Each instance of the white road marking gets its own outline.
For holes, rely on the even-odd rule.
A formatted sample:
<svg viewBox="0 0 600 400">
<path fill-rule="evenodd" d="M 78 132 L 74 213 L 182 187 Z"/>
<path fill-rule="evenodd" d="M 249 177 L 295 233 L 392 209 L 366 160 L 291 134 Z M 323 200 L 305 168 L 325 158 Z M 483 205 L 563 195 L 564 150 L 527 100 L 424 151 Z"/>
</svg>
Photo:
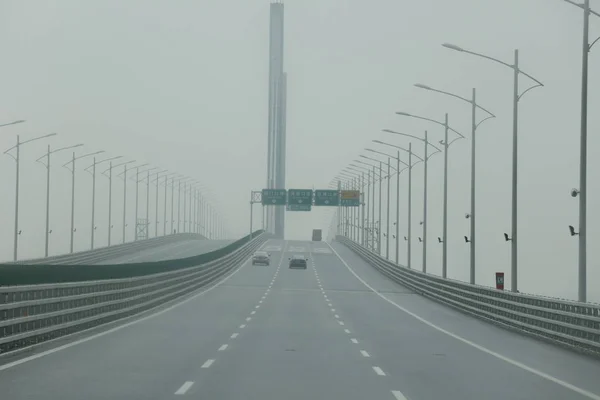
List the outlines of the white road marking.
<svg viewBox="0 0 600 400">
<path fill-rule="evenodd" d="M 206 361 L 201 367 L 202 368 L 208 368 L 213 364 L 215 360 L 214 359 L 210 359 Z"/>
<path fill-rule="evenodd" d="M 193 386 L 194 382 L 191 381 L 187 381 L 173 394 L 178 395 L 183 395 Z"/>
<path fill-rule="evenodd" d="M 230 338 L 233 339 L 238 338 L 236 337 L 240 334 L 239 333 L 236 333 L 232 334 Z"/>
<path fill-rule="evenodd" d="M 385 372 L 379 367 L 375 366 L 372 367 L 373 369 L 377 374 L 378 375 L 382 376 L 386 376 Z"/>
<path fill-rule="evenodd" d="M 223 344 L 225 345 L 220 346 L 218 350 L 219 351 L 223 351 L 227 349 L 228 348 L 228 344 Z"/>
<path fill-rule="evenodd" d="M 352 333 L 349 331 L 351 330 L 346 329 L 344 329 L 344 332 L 348 334 Z"/>
<path fill-rule="evenodd" d="M 394 396 L 396 400 L 409 400 L 399 391 L 392 391 L 392 393 Z"/>
<path fill-rule="evenodd" d="M 344 322 L 342 321 L 338 321 L 339 324 L 343 326 L 344 324 Z"/>
<path fill-rule="evenodd" d="M 262 296 L 262 300 L 264 300 L 266 297 L 267 296 Z"/>
<path fill-rule="evenodd" d="M 250 321 L 251 319 L 251 317 L 247 317 L 246 320 L 246 321 Z"/>
<path fill-rule="evenodd" d="M 245 324 L 241 324 L 243 325 L 239 325 L 241 326 L 238 328 L 243 329 L 247 326 Z"/>
<path fill-rule="evenodd" d="M 330 311 L 335 312 L 335 309 L 333 308 L 330 309 L 332 310 Z"/>
<path fill-rule="evenodd" d="M 256 314 L 256 311 L 252 311 L 251 314 L 252 315 Z"/>
<path fill-rule="evenodd" d="M 262 304 L 264 302 L 261 300 L 260 299 L 259 304 Z"/>
<path fill-rule="evenodd" d="M 258 305 L 254 307 L 257 309 L 261 307 Z"/>
<path fill-rule="evenodd" d="M 338 316 L 340 315 L 335 314 L 334 317 L 337 319 L 341 318 Z"/>
<path fill-rule="evenodd" d="M 333 305 L 331 303 L 327 303 L 329 304 L 327 305 L 331 307 Z"/>
<path fill-rule="evenodd" d="M 479 345 L 469 340 L 447 330 L 425 319 L 394 302 L 373 288 L 357 274 L 339 254 L 339 253 L 328 244 L 333 252 L 353 275 L 365 286 L 385 301 L 402 311 L 434 329 L 468 345 L 519 368 L 534 374 L 580 394 L 588 398 L 595 400 L 600 400 L 600 396 L 555 377 L 500 354 L 481 345 Z"/>
<path fill-rule="evenodd" d="M 369 353 L 363 350 L 360 350 L 360 353 L 365 357 L 370 357 Z"/>
<path fill-rule="evenodd" d="M 37 354 L 20 359 L 6 364 L 0 365 L 0 371 L 6 370 L 13 367 L 26 363 L 69 348 L 110 334 L 119 331 L 128 327 L 150 319 L 163 314 L 191 301 L 214 289 L 224 283 L 240 271 L 245 266 L 250 263 L 252 256 L 249 256 L 235 271 L 212 286 L 192 296 L 188 297 L 181 301 L 168 307 L 162 309 L 154 313 L 134 320 L 115 327 L 81 339 L 41 352 Z"/>
<path fill-rule="evenodd" d="M 358 340 L 356 338 L 352 338 L 350 339 L 352 343 L 357 344 L 358 344 Z"/>
</svg>

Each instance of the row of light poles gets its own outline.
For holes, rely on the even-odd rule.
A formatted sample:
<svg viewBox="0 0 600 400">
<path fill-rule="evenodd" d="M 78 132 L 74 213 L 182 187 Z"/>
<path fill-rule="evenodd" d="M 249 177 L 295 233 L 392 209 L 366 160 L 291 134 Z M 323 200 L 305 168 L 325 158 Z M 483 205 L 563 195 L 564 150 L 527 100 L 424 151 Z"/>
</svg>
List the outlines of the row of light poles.
<svg viewBox="0 0 600 400">
<path fill-rule="evenodd" d="M 519 68 L 519 51 L 514 49 L 514 60 L 510 63 L 448 43 L 443 47 L 459 52 L 485 59 L 509 68 L 513 71 L 512 128 L 512 161 L 511 234 L 504 233 L 506 241 L 511 241 L 511 291 L 518 292 L 518 172 L 518 125 L 519 103 L 525 94 L 536 88 L 544 86 L 542 82 Z M 579 196 L 579 233 L 570 225 L 571 235 L 579 237 L 579 260 L 578 301 L 586 302 L 586 277 L 587 273 L 586 258 L 587 161 L 587 125 L 588 55 L 594 45 L 600 41 L 600 37 L 590 43 L 589 36 L 589 21 L 590 15 L 600 16 L 600 14 L 590 9 L 590 1 L 586 0 L 581 4 L 568 0 L 563 0 L 584 10 L 582 64 L 580 159 L 580 180 L 579 189 L 572 189 L 573 198 Z M 471 104 L 471 156 L 470 213 L 465 216 L 470 219 L 470 238 L 465 235 L 465 241 L 470 244 L 470 282 L 475 284 L 476 260 L 476 132 L 480 125 L 491 118 L 495 118 L 495 114 L 478 104 L 476 98 L 476 89 L 472 88 L 472 95 L 470 99 L 422 84 L 415 84 L 416 87 L 455 98 L 467 103 Z M 443 238 L 438 238 L 443 245 L 443 277 L 447 275 L 447 205 L 448 183 L 448 149 L 451 144 L 464 136 L 450 127 L 447 113 L 443 122 L 402 112 L 396 114 L 428 121 L 444 127 L 444 140 L 439 143 L 443 145 L 444 157 L 443 232 Z M 423 252 L 423 271 L 426 272 L 427 214 L 427 160 L 431 155 L 427 149 L 431 145 L 438 151 L 442 151 L 428 141 L 427 134 L 422 138 L 386 129 L 386 133 L 398 134 L 425 142 L 424 168 Z M 410 159 L 408 165 L 409 175 L 408 266 L 411 267 L 410 252 L 411 221 L 410 214 L 411 172 L 413 165 Z M 522 74 L 534 83 L 524 90 L 520 90 L 519 79 Z M 374 140 L 377 144 L 398 148 L 400 147 L 390 143 Z M 448 131 L 452 131 L 459 136 L 449 142 Z M 366 150 L 387 156 L 388 160 L 394 156 L 372 149 Z M 484 117 L 478 121 L 477 114 L 478 109 L 485 113 Z M 338 175 L 337 179 L 348 179 L 347 175 Z M 396 240 L 396 253 L 399 247 L 397 229 Z M 409 159 L 415 154 L 408 148 Z M 399 220 L 397 212 L 396 226 L 398 230 Z M 389 224 L 389 206 L 388 208 L 388 226 Z M 400 259 L 396 254 L 396 263 Z"/>
<path fill-rule="evenodd" d="M 159 178 L 164 177 L 164 190 L 163 235 L 167 235 L 167 198 L 168 178 L 171 178 L 171 233 L 180 232 L 181 192 L 181 184 L 184 183 L 184 219 L 183 232 L 192 232 L 201 234 L 211 239 L 221 239 L 228 236 L 222 219 L 202 193 L 206 191 L 198 180 L 163 170 L 155 172 L 156 196 L 155 224 L 154 237 L 158 236 L 158 204 Z M 95 247 L 95 231 L 97 227 L 95 223 L 96 177 L 96 167 L 107 162 L 109 167 L 101 173 L 109 179 L 108 202 L 108 245 L 111 245 L 112 217 L 112 171 L 118 167 L 123 167 L 123 172 L 117 175 L 123 179 L 123 244 L 126 239 L 126 219 L 128 168 L 135 160 L 113 163 L 123 157 L 118 156 L 97 160 L 96 156 L 105 152 L 101 150 L 78 156 L 73 152 L 71 159 L 62 165 L 71 172 L 71 189 L 70 252 L 74 252 L 75 214 L 75 182 L 76 161 L 93 156 L 93 163 L 83 170 L 92 175 L 91 224 L 91 232 L 90 249 Z M 18 240 L 21 233 L 19 222 L 20 164 L 21 147 L 25 144 L 58 135 L 55 132 L 22 141 L 18 134 L 16 144 L 4 152 L 16 161 L 13 261 L 18 260 Z M 44 256 L 49 257 L 49 236 L 52 232 L 50 225 L 50 186 L 51 156 L 59 152 L 84 146 L 82 143 L 53 149 L 49 144 L 46 153 L 36 160 L 46 168 L 46 199 Z M 150 171 L 155 171 L 159 167 L 146 167 L 150 164 L 145 163 L 136 166 L 134 181 L 136 185 L 136 240 L 142 238 L 139 234 L 140 225 L 138 218 L 139 192 L 139 183 L 145 180 L 147 184 L 146 217 L 143 228 L 144 238 L 149 237 L 150 177 Z M 175 185 L 176 180 L 179 184 L 177 230 L 173 217 Z M 25 122 L 21 120 L 0 125 L 0 127 Z M 140 172 L 145 172 L 147 177 L 140 179 Z M 189 205 L 185 203 L 189 200 Z"/>
</svg>

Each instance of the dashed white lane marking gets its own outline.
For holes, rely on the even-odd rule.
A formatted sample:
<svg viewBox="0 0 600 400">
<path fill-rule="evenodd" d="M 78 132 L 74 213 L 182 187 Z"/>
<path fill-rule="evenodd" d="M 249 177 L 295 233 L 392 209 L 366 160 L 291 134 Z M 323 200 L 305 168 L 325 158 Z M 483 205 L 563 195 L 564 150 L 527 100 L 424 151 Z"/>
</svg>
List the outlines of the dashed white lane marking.
<svg viewBox="0 0 600 400">
<path fill-rule="evenodd" d="M 337 319 L 341 318 L 338 316 L 340 315 L 335 314 L 334 317 Z"/>
<path fill-rule="evenodd" d="M 262 304 L 264 302 L 261 300 L 260 299 L 259 304 Z"/>
<path fill-rule="evenodd" d="M 399 391 L 392 391 L 392 393 L 394 396 L 396 400 L 409 400 Z"/>
<path fill-rule="evenodd" d="M 257 309 L 261 307 L 258 305 L 254 307 Z"/>
<path fill-rule="evenodd" d="M 449 331 L 425 319 L 394 302 L 376 290 L 371 286 L 357 274 L 339 254 L 336 250 L 328 244 L 328 245 L 333 252 L 349 271 L 366 287 L 378 296 L 390 304 L 402 311 L 434 329 L 468 345 L 517 367 L 541 377 L 580 394 L 588 398 L 595 400 L 600 400 L 600 396 L 548 374 L 526 365 L 520 362 L 507 357 Z"/>
<path fill-rule="evenodd" d="M 343 326 L 344 324 L 344 322 L 342 321 L 338 321 L 339 324 Z"/>
<path fill-rule="evenodd" d="M 351 330 L 346 329 L 344 329 L 344 332 L 348 334 L 352 333 L 349 331 Z"/>
<path fill-rule="evenodd" d="M 350 339 L 352 343 L 357 344 L 358 344 L 358 340 L 356 338 L 352 338 Z"/>
<path fill-rule="evenodd" d="M 187 381 L 173 394 L 178 395 L 183 395 L 193 386 L 194 382 L 191 381 Z"/>
<path fill-rule="evenodd" d="M 213 364 L 215 360 L 214 359 L 210 359 L 206 361 L 201 367 L 202 368 L 208 368 Z"/>
<path fill-rule="evenodd" d="M 327 303 L 329 304 L 327 305 L 331 307 L 333 305 L 331 303 Z"/>
<path fill-rule="evenodd" d="M 13 367 L 29 362 L 66 349 L 110 334 L 166 313 L 203 295 L 206 293 L 211 291 L 224 283 L 239 272 L 244 266 L 250 264 L 251 257 L 250 255 L 234 272 L 222 279 L 212 286 L 185 299 L 149 315 L 142 317 L 107 330 L 66 344 L 52 349 L 20 359 L 0 366 L 0 371 L 6 370 Z"/>
<path fill-rule="evenodd" d="M 266 297 L 267 296 L 262 296 L 261 300 L 262 299 L 263 301 Z"/>
<path fill-rule="evenodd" d="M 251 319 L 251 317 L 247 317 L 246 320 L 246 321 L 250 321 Z"/>
<path fill-rule="evenodd" d="M 370 357 L 369 353 L 364 350 L 360 350 L 360 352 L 363 356 L 364 357 Z"/>
<path fill-rule="evenodd" d="M 335 309 L 333 308 L 330 309 L 332 310 L 330 311 L 335 312 Z"/>
<path fill-rule="evenodd" d="M 238 328 L 243 329 L 247 326 L 245 324 L 241 324 L 243 325 L 239 325 L 241 326 Z"/>
<path fill-rule="evenodd" d="M 372 367 L 374 371 L 375 371 L 377 375 L 382 376 L 386 376 L 385 372 L 379 367 L 375 366 Z"/>
<path fill-rule="evenodd" d="M 223 351 L 227 349 L 228 348 L 228 344 L 223 344 L 225 345 L 220 346 L 218 350 L 219 351 Z"/>
<path fill-rule="evenodd" d="M 251 314 L 252 315 L 256 314 L 256 311 L 252 311 Z"/>
<path fill-rule="evenodd" d="M 233 339 L 238 338 L 236 337 L 240 334 L 239 333 L 236 333 L 232 334 L 230 338 Z"/>
</svg>

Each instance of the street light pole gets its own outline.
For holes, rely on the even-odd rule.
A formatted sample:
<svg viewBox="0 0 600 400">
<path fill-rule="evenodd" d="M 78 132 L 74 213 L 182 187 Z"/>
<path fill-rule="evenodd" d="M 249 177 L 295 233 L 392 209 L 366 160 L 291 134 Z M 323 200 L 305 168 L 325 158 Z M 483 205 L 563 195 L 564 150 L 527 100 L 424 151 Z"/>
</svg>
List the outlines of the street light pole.
<svg viewBox="0 0 600 400">
<path fill-rule="evenodd" d="M 48 257 L 49 247 L 49 237 L 50 231 L 49 222 L 50 200 L 50 166 L 51 168 L 50 159 L 50 154 L 58 152 L 64 150 L 75 148 L 82 146 L 84 144 L 79 144 L 71 146 L 56 149 L 51 151 L 49 144 L 47 148 L 47 153 L 36 160 L 38 162 L 44 164 L 40 161 L 46 156 L 46 162 L 47 176 L 46 199 L 46 221 L 45 244 L 45 257 Z"/>
<path fill-rule="evenodd" d="M 390 244 L 389 236 L 390 232 L 389 228 L 390 216 L 389 217 L 390 211 L 390 182 L 391 178 L 390 169 L 390 159 L 388 156 L 387 169 L 387 182 L 388 180 L 387 189 L 387 202 L 386 221 L 387 219 L 386 226 L 386 259 L 389 260 L 389 242 Z"/>
<path fill-rule="evenodd" d="M 443 248 L 442 265 L 442 277 L 447 279 L 447 223 L 448 189 L 448 150 L 449 146 L 448 139 L 448 113 L 445 114 L 444 133 L 444 176 L 443 199 L 443 239 L 442 244 Z"/>
<path fill-rule="evenodd" d="M 514 64 L 510 64 L 494 58 L 482 54 L 467 50 L 455 45 L 445 43 L 443 46 L 449 49 L 469 54 L 490 60 L 503 65 L 513 70 L 513 128 L 512 159 L 512 190 L 511 203 L 512 207 L 511 218 L 511 230 L 512 238 L 505 238 L 511 241 L 511 292 L 518 292 L 518 253 L 517 249 L 518 239 L 518 146 L 518 102 L 527 92 L 535 88 L 544 86 L 541 82 L 523 71 L 519 67 L 519 53 L 518 49 L 514 49 Z M 519 74 L 523 74 L 535 82 L 535 84 L 519 94 Z"/>
<path fill-rule="evenodd" d="M 422 269 L 423 273 L 426 273 L 427 261 L 427 188 L 428 166 L 427 158 L 428 150 L 428 134 L 425 130 L 424 141 L 424 192 L 423 215 L 423 254 Z"/>
<path fill-rule="evenodd" d="M 27 143 L 56 135 L 56 133 L 52 133 L 38 137 L 37 137 L 21 142 L 19 134 L 17 137 L 17 141 L 16 145 L 6 150 L 4 153 L 14 159 L 16 163 L 15 195 L 15 204 L 14 227 L 13 259 L 13 261 L 17 261 L 18 257 L 18 247 L 19 225 L 19 203 L 20 181 L 20 148 L 22 145 Z M 6 124 L 0 126 L 14 125 L 26 121 L 21 120 Z M 15 157 L 9 152 L 15 148 Z"/>
<path fill-rule="evenodd" d="M 416 87 L 446 95 L 463 101 L 471 105 L 471 177 L 470 190 L 471 204 L 469 217 L 470 219 L 470 240 L 465 236 L 466 243 L 470 243 L 470 283 L 475 284 L 476 243 L 476 217 L 475 213 L 476 203 L 476 132 L 477 128 L 484 122 L 491 118 L 495 118 L 494 114 L 476 103 L 476 89 L 472 88 L 472 99 L 470 100 L 455 94 L 432 88 L 426 85 L 420 84 L 415 84 Z M 477 107 L 489 115 L 477 123 L 476 117 Z"/>
</svg>

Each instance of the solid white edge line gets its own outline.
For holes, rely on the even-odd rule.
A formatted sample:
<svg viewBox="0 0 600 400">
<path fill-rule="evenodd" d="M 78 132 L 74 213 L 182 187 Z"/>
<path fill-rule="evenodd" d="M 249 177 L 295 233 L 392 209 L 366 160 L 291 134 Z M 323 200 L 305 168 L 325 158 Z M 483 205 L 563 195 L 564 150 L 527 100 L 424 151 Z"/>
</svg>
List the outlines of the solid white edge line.
<svg viewBox="0 0 600 400">
<path fill-rule="evenodd" d="M 233 339 L 238 338 L 236 337 L 240 334 L 239 333 L 235 333 L 231 335 L 230 338 Z"/>
<path fill-rule="evenodd" d="M 370 357 L 369 353 L 364 350 L 360 350 L 360 352 L 363 356 L 364 357 Z"/>
<path fill-rule="evenodd" d="M 356 273 L 331 245 L 327 243 L 333 252 L 352 274 L 364 285 L 374 293 L 387 302 L 402 311 L 434 329 L 468 345 L 477 349 L 505 362 L 541 377 L 580 394 L 591 399 L 600 400 L 600 396 L 536 369 L 486 348 L 458 335 L 447 330 L 425 319 L 394 302 L 373 288 Z"/>
<path fill-rule="evenodd" d="M 374 366 L 372 367 L 374 371 L 375 371 L 377 375 L 382 376 L 386 376 L 385 372 L 379 367 L 378 366 Z"/>
<path fill-rule="evenodd" d="M 187 381 L 173 394 L 178 395 L 183 395 L 193 386 L 194 382 L 191 381 Z"/>
<path fill-rule="evenodd" d="M 396 400 L 409 400 L 399 391 L 392 390 L 394 391 L 391 391 L 394 396 Z"/>
<path fill-rule="evenodd" d="M 236 274 L 252 260 L 250 255 L 235 271 L 212 286 L 181 301 L 160 310 L 154 313 L 117 326 L 115 327 L 84 338 L 53 348 L 6 364 L 0 365 L 0 371 L 2 371 L 25 363 L 69 348 L 110 334 L 155 317 L 161 315 L 193 300 L 216 288 L 228 280 Z"/>
<path fill-rule="evenodd" d="M 203 368 L 208 368 L 213 364 L 215 360 L 213 359 L 209 359 L 200 367 Z"/>
<path fill-rule="evenodd" d="M 227 349 L 228 348 L 228 344 L 223 344 L 223 345 L 219 347 L 218 351 L 223 351 Z"/>
</svg>

